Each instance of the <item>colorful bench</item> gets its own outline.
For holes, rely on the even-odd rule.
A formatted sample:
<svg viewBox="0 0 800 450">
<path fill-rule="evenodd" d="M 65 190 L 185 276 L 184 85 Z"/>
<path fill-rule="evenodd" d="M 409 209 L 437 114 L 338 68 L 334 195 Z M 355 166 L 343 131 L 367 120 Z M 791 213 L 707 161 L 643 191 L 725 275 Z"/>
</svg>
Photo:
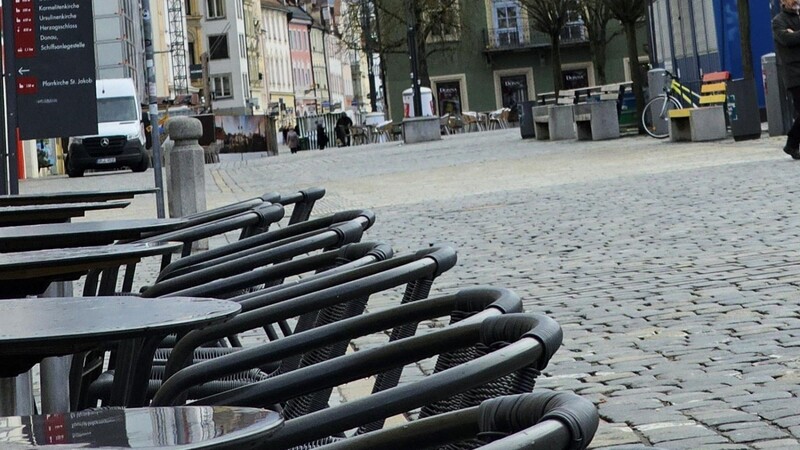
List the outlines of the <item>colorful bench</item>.
<svg viewBox="0 0 800 450">
<path fill-rule="evenodd" d="M 727 134 L 725 107 L 727 82 L 730 78 L 730 72 L 724 71 L 705 74 L 702 81 L 701 92 L 697 108 L 678 109 L 669 111 L 670 133 L 670 140 L 674 142 L 681 141 L 690 141 L 694 142 L 724 139 Z"/>
</svg>

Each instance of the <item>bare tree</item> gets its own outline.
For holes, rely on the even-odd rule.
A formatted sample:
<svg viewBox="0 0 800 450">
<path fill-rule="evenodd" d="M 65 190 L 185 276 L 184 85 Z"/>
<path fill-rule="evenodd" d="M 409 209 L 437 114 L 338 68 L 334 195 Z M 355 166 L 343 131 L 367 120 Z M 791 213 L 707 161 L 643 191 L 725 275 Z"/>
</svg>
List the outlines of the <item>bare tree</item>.
<svg viewBox="0 0 800 450">
<path fill-rule="evenodd" d="M 608 34 L 608 24 L 614 17 L 611 11 L 605 3 L 601 0 L 579 0 L 580 4 L 580 10 L 583 16 L 593 61 L 597 78 L 597 85 L 605 85 L 607 81 L 606 74 L 606 65 L 607 45 L 622 31 L 616 31 L 612 33 Z"/>
<path fill-rule="evenodd" d="M 565 26 L 569 18 L 569 13 L 577 10 L 578 5 L 576 0 L 519 0 L 520 5 L 527 11 L 531 25 L 534 29 L 546 34 L 550 37 L 551 44 L 552 66 L 552 72 L 554 88 L 556 96 L 563 87 L 562 73 L 561 68 L 560 39 L 561 33 Z"/>
<path fill-rule="evenodd" d="M 343 23 L 342 37 L 349 48 L 365 51 L 368 38 L 370 50 L 384 57 L 393 54 L 408 55 L 407 29 L 411 13 L 416 24 L 415 42 L 417 49 L 419 72 L 418 76 L 423 86 L 431 87 L 427 60 L 436 53 L 449 54 L 458 47 L 465 45 L 461 37 L 465 29 L 461 16 L 460 2 L 451 0 L 412 0 L 409 12 L 402 0 L 351 0 L 351 5 L 367 2 L 369 6 L 364 8 L 352 7 L 347 9 L 349 16 Z M 367 30 L 363 27 L 364 21 L 362 15 L 370 13 L 374 29 Z"/>
<path fill-rule="evenodd" d="M 626 35 L 629 64 L 630 71 L 633 84 L 633 89 L 636 100 L 637 117 L 641 115 L 644 107 L 643 78 L 639 66 L 638 58 L 639 54 L 636 33 L 637 25 L 646 15 L 648 0 L 602 0 L 612 13 L 616 19 L 620 21 Z M 642 124 L 639 123 L 640 134 L 643 131 Z"/>
</svg>

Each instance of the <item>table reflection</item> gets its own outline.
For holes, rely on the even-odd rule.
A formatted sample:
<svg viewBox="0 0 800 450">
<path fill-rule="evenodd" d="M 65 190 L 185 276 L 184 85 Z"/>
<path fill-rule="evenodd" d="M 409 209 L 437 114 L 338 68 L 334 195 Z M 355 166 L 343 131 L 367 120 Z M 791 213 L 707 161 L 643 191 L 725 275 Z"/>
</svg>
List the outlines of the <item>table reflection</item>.
<svg viewBox="0 0 800 450">
<path fill-rule="evenodd" d="M 96 448 L 111 447 L 120 448 L 177 447 L 208 443 L 213 440 L 223 438 L 235 439 L 239 435 L 244 436 L 264 431 L 265 427 L 277 428 L 283 420 L 273 411 L 248 408 L 222 407 L 167 407 L 163 408 L 138 408 L 134 409 L 112 408 L 95 409 L 63 414 L 14 417 L 0 417 L 0 448 L 39 448 L 43 446 L 62 446 L 70 444 L 70 448 Z"/>
</svg>

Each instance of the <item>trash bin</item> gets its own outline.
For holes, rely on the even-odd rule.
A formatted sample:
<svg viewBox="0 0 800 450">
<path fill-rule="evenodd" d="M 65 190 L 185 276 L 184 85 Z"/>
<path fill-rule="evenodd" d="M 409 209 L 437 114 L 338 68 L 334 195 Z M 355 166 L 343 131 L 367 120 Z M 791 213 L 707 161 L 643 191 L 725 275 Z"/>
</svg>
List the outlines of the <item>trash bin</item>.
<svg viewBox="0 0 800 450">
<path fill-rule="evenodd" d="M 778 72 L 775 53 L 769 53 L 761 56 L 763 82 L 765 91 L 766 108 L 769 136 L 781 136 L 786 135 L 792 126 L 794 116 L 792 99 L 784 87 L 783 82 Z"/>
<path fill-rule="evenodd" d="M 728 82 L 727 93 L 727 111 L 734 140 L 738 141 L 761 138 L 761 130 L 760 115 L 756 95 L 756 88 L 754 80 L 735 79 Z"/>
<path fill-rule="evenodd" d="M 519 118 L 521 137 L 525 139 L 535 138 L 535 131 L 532 108 L 536 105 L 534 101 L 525 101 L 520 104 Z"/>
<path fill-rule="evenodd" d="M 647 75 L 648 83 L 648 91 L 647 89 L 648 98 L 646 102 L 663 94 L 665 85 L 668 80 L 666 76 L 666 70 L 661 68 L 655 68 L 648 71 Z M 655 133 L 664 135 L 669 132 L 669 121 L 657 120 L 654 125 L 655 125 Z M 623 124 L 621 119 L 620 124 L 621 126 Z M 635 104 L 635 97 L 634 99 L 634 106 Z"/>
<path fill-rule="evenodd" d="M 309 150 L 310 148 L 309 138 L 307 137 L 301 137 L 299 138 L 300 150 Z"/>
</svg>

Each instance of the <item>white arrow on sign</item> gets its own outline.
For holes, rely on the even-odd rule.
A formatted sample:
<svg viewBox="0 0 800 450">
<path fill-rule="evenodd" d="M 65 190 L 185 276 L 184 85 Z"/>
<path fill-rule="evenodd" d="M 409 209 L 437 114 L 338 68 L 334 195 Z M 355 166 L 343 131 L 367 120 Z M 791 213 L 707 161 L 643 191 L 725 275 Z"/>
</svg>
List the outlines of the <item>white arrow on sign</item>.
<svg viewBox="0 0 800 450">
<path fill-rule="evenodd" d="M 18 71 L 18 72 L 21 76 L 31 71 L 28 69 L 20 67 Z"/>
</svg>

